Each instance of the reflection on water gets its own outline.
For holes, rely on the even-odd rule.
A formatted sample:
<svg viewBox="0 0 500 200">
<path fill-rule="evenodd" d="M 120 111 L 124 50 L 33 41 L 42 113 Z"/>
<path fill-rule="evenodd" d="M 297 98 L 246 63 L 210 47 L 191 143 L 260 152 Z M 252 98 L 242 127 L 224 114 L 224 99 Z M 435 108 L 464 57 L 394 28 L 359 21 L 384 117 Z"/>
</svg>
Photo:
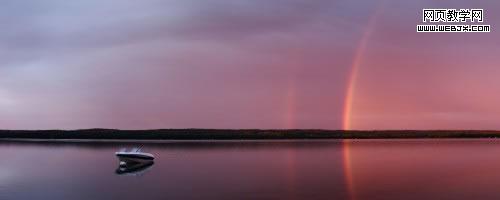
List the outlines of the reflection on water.
<svg viewBox="0 0 500 200">
<path fill-rule="evenodd" d="M 48 143 L 0 142 L 0 151 L 4 155 L 0 162 L 0 199 L 186 199 L 396 199 L 499 199 L 500 195 L 497 191 L 500 185 L 500 140 L 480 139 L 482 140 L 346 140 L 248 141 L 208 141 L 153 143 L 143 144 L 148 151 L 156 155 L 155 163 L 119 167 L 114 152 L 121 147 L 128 145 L 133 146 L 138 144 L 110 143 Z"/>
<path fill-rule="evenodd" d="M 147 171 L 152 168 L 152 167 L 154 163 L 153 161 L 148 161 L 144 162 L 139 162 L 129 163 L 121 165 L 119 163 L 119 165 L 115 172 L 119 175 L 127 175 L 138 176 L 142 175 Z"/>
</svg>

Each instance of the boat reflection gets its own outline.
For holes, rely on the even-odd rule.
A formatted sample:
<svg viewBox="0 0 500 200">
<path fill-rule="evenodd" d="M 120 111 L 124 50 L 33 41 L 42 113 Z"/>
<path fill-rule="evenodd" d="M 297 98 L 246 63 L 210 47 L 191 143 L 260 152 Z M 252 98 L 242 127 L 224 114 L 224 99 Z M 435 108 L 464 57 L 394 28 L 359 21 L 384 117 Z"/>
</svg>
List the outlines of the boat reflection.
<svg viewBox="0 0 500 200">
<path fill-rule="evenodd" d="M 147 161 L 145 162 L 138 162 L 123 164 L 119 165 L 115 172 L 117 175 L 132 176 L 140 176 L 151 169 L 154 163 L 154 161 Z"/>
</svg>

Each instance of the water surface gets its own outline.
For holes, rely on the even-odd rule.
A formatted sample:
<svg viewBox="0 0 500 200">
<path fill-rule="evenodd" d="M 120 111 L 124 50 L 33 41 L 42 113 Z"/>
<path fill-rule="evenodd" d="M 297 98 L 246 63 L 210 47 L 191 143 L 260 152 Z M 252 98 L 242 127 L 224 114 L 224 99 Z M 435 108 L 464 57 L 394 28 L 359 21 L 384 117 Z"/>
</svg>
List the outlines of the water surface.
<svg viewBox="0 0 500 200">
<path fill-rule="evenodd" d="M 122 147 L 131 147 L 139 145 L 134 143 L 48 142 L 0 142 L 0 199 L 98 199 L 153 199 L 348 199 L 500 199 L 500 140 L 488 139 L 461 140 L 457 139 L 441 139 L 437 140 L 423 139 L 419 140 L 312 140 L 276 141 L 203 141 L 152 143 L 139 143 L 146 150 L 156 155 L 155 163 L 131 173 L 120 173 L 114 152 Z"/>
</svg>

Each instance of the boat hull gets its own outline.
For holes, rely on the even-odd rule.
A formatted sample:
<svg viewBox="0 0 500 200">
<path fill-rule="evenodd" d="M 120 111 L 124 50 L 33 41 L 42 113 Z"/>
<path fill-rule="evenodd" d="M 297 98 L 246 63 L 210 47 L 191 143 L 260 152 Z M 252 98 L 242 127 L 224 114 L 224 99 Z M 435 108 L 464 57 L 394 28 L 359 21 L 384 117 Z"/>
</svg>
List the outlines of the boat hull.
<svg viewBox="0 0 500 200">
<path fill-rule="evenodd" d="M 118 158 L 120 162 L 120 165 L 128 164 L 133 163 L 139 163 L 150 162 L 154 160 L 154 157 L 152 156 L 141 154 L 136 154 L 122 153 L 124 154 L 117 153 L 116 155 Z"/>
</svg>

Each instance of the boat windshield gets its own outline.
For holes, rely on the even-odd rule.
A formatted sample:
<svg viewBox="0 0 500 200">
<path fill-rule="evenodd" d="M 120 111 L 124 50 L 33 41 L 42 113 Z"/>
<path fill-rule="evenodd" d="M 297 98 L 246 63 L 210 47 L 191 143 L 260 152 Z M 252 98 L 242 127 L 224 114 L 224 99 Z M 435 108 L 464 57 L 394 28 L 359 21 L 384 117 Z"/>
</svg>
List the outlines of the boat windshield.
<svg viewBox="0 0 500 200">
<path fill-rule="evenodd" d="M 136 147 L 132 149 L 131 152 L 140 152 L 141 150 L 142 149 Z"/>
</svg>

